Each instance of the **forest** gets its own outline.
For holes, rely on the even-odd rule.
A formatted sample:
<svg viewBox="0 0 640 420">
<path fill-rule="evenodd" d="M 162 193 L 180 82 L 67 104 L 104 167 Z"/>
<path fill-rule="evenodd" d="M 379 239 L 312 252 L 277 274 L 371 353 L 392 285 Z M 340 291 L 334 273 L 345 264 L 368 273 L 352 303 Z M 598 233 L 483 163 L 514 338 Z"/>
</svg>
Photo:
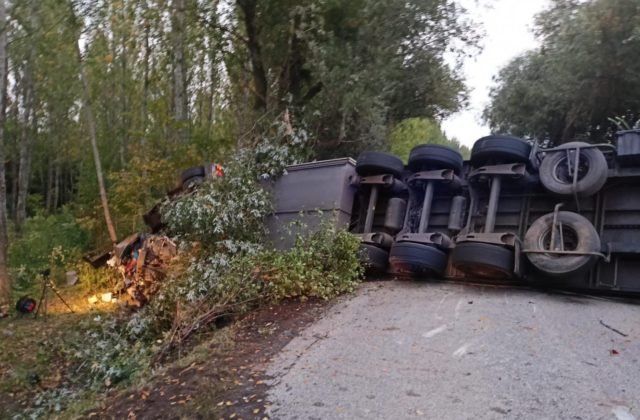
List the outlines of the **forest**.
<svg viewBox="0 0 640 420">
<path fill-rule="evenodd" d="M 467 107 L 469 90 L 462 66 L 482 51 L 484 30 L 456 0 L 0 0 L 0 315 L 8 313 L 21 295 L 38 293 L 42 271 L 50 269 L 54 282 L 61 283 L 67 270 L 79 273 L 82 297 L 115 284 L 113 272 L 92 269 L 81 256 L 109 248 L 132 233 L 146 231 L 142 216 L 160 201 L 168 235 L 178 243 L 178 257 L 172 265 L 164 287 L 147 307 L 135 313 L 90 313 L 63 319 L 17 343 L 20 347 L 45 336 L 52 353 L 24 356 L 0 341 L 0 393 L 0 402 L 32 418 L 68 410 L 70 418 L 87 412 L 105 391 L 135 384 L 157 367 L 172 362 L 195 335 L 212 338 L 195 327 L 289 298 L 329 299 L 354 289 L 363 276 L 356 254 L 359 243 L 349 234 L 329 228 L 301 241 L 288 253 L 277 252 L 263 245 L 264 217 L 270 213 L 269 198 L 257 180 L 278 177 L 290 163 L 350 156 L 365 150 L 388 150 L 405 159 L 413 145 L 425 143 L 447 144 L 468 155 L 470 149 L 444 134 L 441 121 Z M 616 130 L 633 128 L 640 120 L 640 5 L 636 0 L 551 0 L 532 26 L 540 46 L 515 58 L 497 72 L 483 117 L 492 132 L 515 135 L 548 145 L 579 139 L 590 142 L 611 142 Z M 173 202 L 163 201 L 182 169 L 215 161 L 225 168 L 225 177 Z M 56 385 L 34 389 L 31 380 L 34 368 L 42 378 L 58 375 Z M 101 351 L 83 344 L 90 337 Z"/>
<path fill-rule="evenodd" d="M 399 124 L 414 121 L 419 127 L 435 127 L 441 141 L 446 141 L 435 122 L 464 106 L 466 90 L 458 67 L 462 59 L 478 49 L 478 34 L 464 10 L 449 0 L 395 1 L 286 1 L 112 0 L 108 1 L 4 0 L 0 60 L 5 62 L 0 79 L 4 80 L 1 125 L 0 216 L 0 248 L 7 251 L 0 252 L 0 285 L 8 285 L 9 272 L 25 267 L 30 275 L 42 269 L 54 248 L 61 247 L 65 253 L 90 251 L 122 238 L 142 226 L 142 215 L 171 188 L 180 169 L 204 161 L 224 162 L 234 153 L 268 134 L 286 110 L 294 127 L 304 129 L 310 138 L 306 152 L 309 159 L 353 155 L 365 148 L 388 148 L 388 133 Z M 109 222 L 105 222 L 105 204 L 108 198 Z"/>
</svg>

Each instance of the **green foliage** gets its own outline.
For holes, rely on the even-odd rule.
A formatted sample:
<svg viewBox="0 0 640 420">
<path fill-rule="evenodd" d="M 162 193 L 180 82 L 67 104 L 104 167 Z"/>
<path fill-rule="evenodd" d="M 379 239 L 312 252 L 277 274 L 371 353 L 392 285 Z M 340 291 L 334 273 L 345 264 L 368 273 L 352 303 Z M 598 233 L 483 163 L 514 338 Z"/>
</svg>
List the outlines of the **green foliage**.
<svg viewBox="0 0 640 420">
<path fill-rule="evenodd" d="M 289 252 L 267 251 L 255 257 L 260 274 L 258 278 L 266 284 L 265 292 L 270 299 L 275 300 L 296 297 L 316 297 L 324 299 L 329 299 L 342 294 L 352 292 L 361 279 L 363 272 L 358 256 L 360 243 L 359 239 L 347 232 L 331 226 L 327 226 L 310 235 L 299 235 L 294 247 Z"/>
<path fill-rule="evenodd" d="M 25 408 L 21 418 L 43 418 L 55 413 L 59 415 L 74 401 L 91 392 L 103 392 L 116 386 L 130 384 L 150 371 L 150 361 L 154 348 L 152 343 L 127 334 L 126 322 L 109 313 L 83 318 L 71 328 L 46 340 L 46 347 L 38 350 L 46 360 L 55 355 L 56 360 L 64 360 L 66 368 L 71 369 L 73 375 L 62 385 L 49 389 L 45 388 L 35 396 L 31 406 Z"/>
<path fill-rule="evenodd" d="M 36 279 L 36 275 L 47 268 L 51 269 L 54 275 L 61 277 L 66 268 L 75 264 L 84 248 L 87 242 L 87 234 L 76 222 L 74 218 L 67 209 L 57 214 L 48 216 L 40 214 L 26 220 L 22 236 L 12 238 L 8 252 L 9 265 L 15 277 L 18 289 L 27 287 Z"/>
<path fill-rule="evenodd" d="M 431 119 L 421 118 L 410 118 L 402 121 L 394 126 L 388 138 L 389 146 L 391 152 L 401 158 L 406 162 L 413 147 L 422 144 L 435 144 L 448 146 L 455 150 L 459 151 L 465 158 L 469 158 L 470 152 L 469 148 L 461 144 L 455 139 L 448 139 L 437 122 Z"/>
<path fill-rule="evenodd" d="M 287 121 L 278 121 L 250 147 L 238 148 L 225 166 L 225 175 L 206 182 L 195 191 L 167 202 L 162 209 L 163 217 L 169 228 L 170 233 L 183 240 L 200 243 L 211 250 L 231 252 L 260 242 L 264 232 L 263 219 L 271 210 L 271 199 L 267 188 L 260 181 L 266 182 L 281 175 L 287 165 L 298 163 L 306 157 L 310 140 L 305 129 L 295 129 L 289 125 Z"/>
<path fill-rule="evenodd" d="M 308 41 L 312 52 L 308 68 L 313 78 L 322 84 L 322 90 L 307 107 L 309 121 L 320 126 L 318 152 L 323 157 L 353 154 L 367 148 L 383 148 L 388 130 L 395 122 L 410 118 L 441 118 L 461 108 L 466 100 L 466 90 L 458 67 L 449 65 L 444 52 L 456 61 L 477 50 L 478 31 L 467 19 L 466 12 L 453 1 L 445 0 L 380 1 L 370 0 L 346 1 L 335 0 L 324 3 L 318 10 L 322 24 L 318 37 Z"/>
<path fill-rule="evenodd" d="M 86 376 L 79 379 L 88 385 L 90 389 L 97 390 L 103 389 L 124 381 L 129 381 L 145 372 L 149 365 L 149 358 L 152 350 L 148 343 L 134 338 L 126 334 L 121 321 L 109 315 L 96 317 L 80 326 L 76 332 L 74 337 L 70 337 L 68 347 L 63 350 L 68 353 L 78 366 L 83 364 L 88 367 L 81 372 Z M 91 342 L 92 346 L 87 346 L 86 342 Z"/>
<path fill-rule="evenodd" d="M 175 146 L 169 156 L 159 157 L 152 153 L 146 153 L 138 148 L 133 151 L 130 162 L 127 167 L 119 171 L 111 173 L 110 178 L 112 185 L 110 202 L 114 212 L 118 217 L 119 232 L 131 232 L 143 229 L 142 216 L 166 196 L 166 192 L 176 187 L 178 180 L 178 175 L 182 169 L 203 163 L 193 146 Z"/>
<path fill-rule="evenodd" d="M 85 291 L 89 293 L 104 292 L 104 291 L 113 290 L 115 286 L 119 283 L 122 278 L 121 274 L 109 267 L 94 268 L 86 262 L 82 261 L 76 261 L 73 266 L 69 267 L 75 271 L 79 280 L 79 286 Z"/>
<path fill-rule="evenodd" d="M 373 0 L 256 1 L 257 41 L 268 88 L 266 109 L 254 109 L 250 106 L 255 92 L 254 72 L 244 15 L 235 3 L 223 8 L 204 2 L 185 2 L 184 56 L 187 121 L 175 122 L 174 34 L 172 2 L 156 0 L 75 2 L 45 0 L 18 2 L 9 9 L 8 46 L 9 80 L 16 81 L 9 86 L 5 130 L 9 186 L 16 181 L 18 147 L 31 139 L 33 152 L 29 191 L 28 214 L 51 213 L 68 204 L 89 234 L 92 248 L 108 243 L 92 154 L 88 152 L 88 127 L 81 108 L 80 68 L 75 49 L 78 32 L 82 33 L 82 60 L 89 84 L 92 107 L 95 115 L 98 147 L 117 230 L 121 237 L 141 227 L 141 215 L 161 197 L 177 172 L 197 162 L 212 161 L 228 164 L 236 144 L 254 147 L 259 136 L 274 129 L 264 125 L 288 109 L 292 126 L 306 125 L 315 139 L 305 152 L 307 157 L 330 157 L 352 155 L 366 148 L 384 148 L 386 136 L 395 122 L 410 118 L 442 118 L 465 104 L 465 88 L 457 62 L 477 49 L 479 33 L 464 10 L 452 0 L 377 1 Z M 26 114 L 26 96 L 33 87 L 34 119 Z M 7 207 L 12 209 L 17 199 L 10 195 Z M 30 87 L 26 76 L 33 73 L 34 84 Z M 77 19 L 72 19 L 70 2 Z"/>
<path fill-rule="evenodd" d="M 237 249 L 232 252 L 208 254 L 204 253 L 195 254 L 192 248 L 182 256 L 190 259 L 175 267 L 167 282 L 161 291 L 130 325 L 132 332 L 145 334 L 152 332 L 160 334 L 176 322 L 193 323 L 199 313 L 217 309 L 226 313 L 240 313 L 266 302 L 275 302 L 288 298 L 305 298 L 312 297 L 328 299 L 353 291 L 361 279 L 363 271 L 359 258 L 359 239 L 345 231 L 328 225 L 315 232 L 298 235 L 296 243 L 290 251 L 281 251 L 262 247 Z M 183 315 L 183 319 L 176 319 L 176 307 L 182 308 L 189 316 Z"/>
<path fill-rule="evenodd" d="M 636 59 L 640 49 L 640 10 L 635 0 L 604 0 L 572 1 L 556 0 L 536 19 L 536 32 L 543 45 L 518 57 L 501 70 L 496 79 L 497 85 L 492 89 L 490 106 L 485 110 L 485 118 L 494 130 L 522 136 L 530 136 L 557 144 L 577 139 L 594 142 L 609 141 L 618 127 L 609 118 L 621 117 L 629 121 L 636 121 L 640 116 L 640 62 Z"/>
</svg>

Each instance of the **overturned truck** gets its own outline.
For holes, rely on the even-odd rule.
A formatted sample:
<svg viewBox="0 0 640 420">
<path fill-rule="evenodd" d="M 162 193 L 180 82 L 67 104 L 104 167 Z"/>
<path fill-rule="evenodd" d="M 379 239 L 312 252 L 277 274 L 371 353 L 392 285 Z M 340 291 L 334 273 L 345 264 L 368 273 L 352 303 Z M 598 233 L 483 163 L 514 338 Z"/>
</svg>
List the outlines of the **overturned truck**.
<svg viewBox="0 0 640 420">
<path fill-rule="evenodd" d="M 359 155 L 351 182 L 357 191 L 349 229 L 361 237 L 363 256 L 370 270 L 418 277 L 525 282 L 563 288 L 640 293 L 640 131 L 618 132 L 616 145 L 573 142 L 552 148 L 543 148 L 522 139 L 506 136 L 490 136 L 479 139 L 473 146 L 470 160 L 465 162 L 457 151 L 438 145 L 419 145 L 411 151 L 407 165 L 395 156 L 379 152 L 366 152 Z"/>
</svg>

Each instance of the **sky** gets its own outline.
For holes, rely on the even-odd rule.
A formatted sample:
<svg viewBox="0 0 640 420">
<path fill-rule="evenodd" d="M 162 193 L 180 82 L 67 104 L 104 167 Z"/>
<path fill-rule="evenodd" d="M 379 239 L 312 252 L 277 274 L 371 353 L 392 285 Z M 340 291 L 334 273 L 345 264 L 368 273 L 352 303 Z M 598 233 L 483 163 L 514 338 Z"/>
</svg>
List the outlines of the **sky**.
<svg viewBox="0 0 640 420">
<path fill-rule="evenodd" d="M 489 90 L 493 84 L 492 77 L 506 64 L 514 57 L 537 46 L 537 42 L 532 32 L 534 16 L 548 5 L 548 0 L 459 0 L 460 4 L 468 10 L 472 19 L 482 25 L 485 35 L 482 44 L 483 48 L 482 52 L 464 63 L 464 72 L 470 92 L 470 103 L 468 108 L 451 116 L 443 121 L 442 126 L 446 134 L 450 138 L 455 137 L 463 144 L 470 146 L 479 138 L 489 134 L 489 127 L 483 124 L 481 117 L 482 112 L 489 100 Z"/>
</svg>

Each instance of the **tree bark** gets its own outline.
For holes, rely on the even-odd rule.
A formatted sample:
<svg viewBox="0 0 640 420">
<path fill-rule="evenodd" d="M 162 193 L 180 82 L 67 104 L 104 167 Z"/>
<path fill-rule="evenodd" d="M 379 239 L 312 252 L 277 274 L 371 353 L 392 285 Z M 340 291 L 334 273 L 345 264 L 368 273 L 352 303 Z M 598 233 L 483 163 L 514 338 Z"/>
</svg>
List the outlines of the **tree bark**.
<svg viewBox="0 0 640 420">
<path fill-rule="evenodd" d="M 57 210 L 59 204 L 60 190 L 60 163 L 56 162 L 54 165 L 55 167 L 54 182 L 52 204 L 52 211 Z"/>
<path fill-rule="evenodd" d="M 43 185 L 46 185 L 45 193 L 45 208 L 47 213 L 51 214 L 53 209 L 52 205 L 53 201 L 54 172 L 53 167 L 54 166 L 52 157 L 50 155 L 47 160 L 47 169 L 46 184 L 43 181 Z"/>
<path fill-rule="evenodd" d="M 143 92 L 141 104 L 141 133 L 140 144 L 143 148 L 146 142 L 148 119 L 148 114 L 149 82 L 149 73 L 150 47 L 149 39 L 150 37 L 150 23 L 148 19 L 148 5 L 146 0 L 143 3 L 143 8 L 144 40 L 144 48 L 143 71 Z"/>
<path fill-rule="evenodd" d="M 111 217 L 105 185 L 104 181 L 100 155 L 97 143 L 97 133 L 95 117 L 91 103 L 90 88 L 87 75 L 85 71 L 80 46 L 80 37 L 78 37 L 77 42 L 74 43 L 82 88 L 81 92 L 82 94 L 83 109 L 89 134 L 97 177 L 100 197 L 104 215 L 110 239 L 114 245 L 117 241 L 117 235 L 113 221 Z M 73 3 L 69 2 L 72 20 L 76 22 L 75 13 L 73 9 Z"/>
<path fill-rule="evenodd" d="M 24 74 L 24 105 L 23 123 L 21 138 L 19 144 L 19 161 L 15 225 L 17 234 L 21 234 L 26 216 L 26 204 L 28 193 L 31 174 L 32 145 L 37 134 L 37 124 L 35 112 L 35 82 L 34 77 L 35 57 L 35 48 L 30 48 Z M 31 0 L 29 24 L 32 36 L 34 38 L 39 25 L 38 12 L 39 0 Z M 38 42 L 35 38 L 31 42 Z"/>
<path fill-rule="evenodd" d="M 31 156 L 33 137 L 35 134 L 35 125 L 33 97 L 33 80 L 32 63 L 28 62 L 25 70 L 23 102 L 24 106 L 22 122 L 22 128 L 19 143 L 19 153 L 16 204 L 15 226 L 17 234 L 21 234 L 24 222 L 26 218 L 26 201 L 28 193 L 31 169 Z"/>
<path fill-rule="evenodd" d="M 8 247 L 7 224 L 7 198 L 5 168 L 5 122 L 7 74 L 7 62 L 6 47 L 7 43 L 6 26 L 6 8 L 4 0 L 0 0 L 0 104 L 0 312 L 2 312 L 2 307 L 8 305 L 11 299 L 11 284 L 7 266 L 7 251 Z"/>
<path fill-rule="evenodd" d="M 254 109 L 261 111 L 265 111 L 267 107 L 268 84 L 261 52 L 261 48 L 258 37 L 258 31 L 256 19 L 256 14 L 257 0 L 237 0 L 237 3 L 243 12 L 243 16 L 247 37 L 247 46 L 249 53 L 251 63 L 254 88 Z"/>
<path fill-rule="evenodd" d="M 185 46 L 185 0 L 173 0 L 172 7 L 172 27 L 173 49 L 173 118 L 176 125 L 176 140 L 180 143 L 185 143 L 188 135 L 187 127 L 188 121 L 188 100 L 186 91 L 187 87 L 186 77 Z"/>
</svg>

